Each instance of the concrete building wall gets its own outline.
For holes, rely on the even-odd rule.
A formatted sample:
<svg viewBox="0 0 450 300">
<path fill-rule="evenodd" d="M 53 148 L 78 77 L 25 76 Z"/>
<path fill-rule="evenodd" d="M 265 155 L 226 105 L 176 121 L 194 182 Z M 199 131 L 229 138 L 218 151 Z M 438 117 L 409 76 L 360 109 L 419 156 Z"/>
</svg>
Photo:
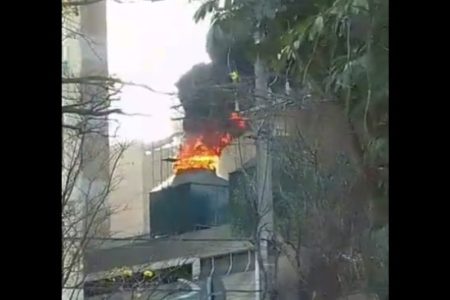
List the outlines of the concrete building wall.
<svg viewBox="0 0 450 300">
<path fill-rule="evenodd" d="M 278 113 L 273 119 L 274 125 L 274 134 L 277 136 L 293 136 L 297 138 L 301 135 L 309 146 L 318 150 L 319 161 L 326 167 L 330 167 L 334 165 L 337 154 L 344 154 L 348 156 L 353 163 L 358 164 L 360 156 L 352 136 L 352 131 L 349 127 L 348 122 L 341 108 L 335 104 L 329 103 L 321 103 L 302 110 L 289 110 Z M 218 175 L 224 178 L 228 179 L 228 173 L 232 172 L 239 168 L 256 155 L 255 141 L 250 132 L 239 138 L 233 141 L 232 144 L 225 148 L 219 161 Z"/>
<path fill-rule="evenodd" d="M 234 141 L 224 149 L 220 158 L 217 173 L 223 178 L 228 179 L 228 174 L 237 170 L 256 156 L 256 149 L 255 140 L 252 132 L 248 132 Z M 298 112 L 291 112 L 287 111 L 279 114 L 278 116 L 274 117 L 274 134 L 280 136 L 285 136 L 296 132 L 298 120 L 294 119 L 299 116 L 295 114 Z"/>
<path fill-rule="evenodd" d="M 144 208 L 144 184 L 143 171 L 145 155 L 144 145 L 140 143 L 132 143 L 125 151 L 118 164 L 115 174 L 119 183 L 115 189 L 110 195 L 109 202 L 112 211 L 110 227 L 111 233 L 115 237 L 143 234 L 143 219 L 142 212 Z"/>
<path fill-rule="evenodd" d="M 79 76 L 81 65 L 81 51 L 79 41 L 75 38 L 70 37 L 70 31 L 79 31 L 80 27 L 80 17 L 74 14 L 70 14 L 65 17 L 63 21 L 62 36 L 62 77 L 72 77 Z M 74 164 L 76 156 L 78 139 L 72 136 L 67 130 L 63 129 L 62 132 L 63 143 L 62 148 L 62 189 L 69 189 L 66 185 L 66 180 L 71 168 Z M 76 260 L 76 265 L 73 271 L 68 274 L 69 278 L 64 287 L 78 284 L 83 273 L 81 261 L 78 261 L 76 256 L 69 255 L 65 256 L 64 266 L 67 266 Z M 78 99 L 79 95 L 78 91 L 69 85 L 62 85 L 62 105 L 66 105 L 73 104 L 68 100 L 71 98 Z M 79 289 L 62 288 L 62 300 L 83 300 L 83 291 Z M 84 208 L 77 201 L 81 198 L 77 189 L 74 189 L 69 200 L 70 202 L 63 208 L 67 211 L 73 208 L 78 211 Z M 65 239 L 63 241 L 63 252 L 68 253 L 77 249 L 77 245 L 70 242 Z M 74 125 L 77 119 L 63 114 L 63 124 Z M 76 235 L 81 228 L 74 228 L 68 232 L 66 231 L 65 237 Z M 72 217 L 67 220 L 63 220 L 67 223 L 74 222 Z"/>
<path fill-rule="evenodd" d="M 242 167 L 242 165 L 249 161 L 250 159 L 254 158 L 256 154 L 256 150 L 255 146 L 254 139 L 249 138 L 250 134 L 251 133 L 247 133 L 239 138 L 234 140 L 231 144 L 224 149 L 220 158 L 217 173 L 217 175 L 223 178 L 228 180 L 229 174 Z"/>
<path fill-rule="evenodd" d="M 116 237 L 123 237 L 147 234 L 149 233 L 149 194 L 151 190 L 169 178 L 173 173 L 172 164 L 162 160 L 166 158 L 173 157 L 176 152 L 176 148 L 172 146 L 166 146 L 162 148 L 152 149 L 151 145 L 145 144 L 134 140 L 125 151 L 119 163 L 116 175 L 119 182 L 115 189 L 111 194 L 109 200 L 110 206 L 114 211 L 111 216 L 111 222 L 110 226 L 111 234 Z"/>
<path fill-rule="evenodd" d="M 101 199 L 105 189 L 108 186 L 110 177 L 109 166 L 110 153 L 109 148 L 109 141 L 108 116 L 91 118 L 87 121 L 89 128 L 95 128 L 95 133 L 84 134 L 85 140 L 83 147 L 83 159 L 81 188 L 87 196 L 88 211 L 100 206 L 102 210 L 97 213 L 93 235 L 106 237 L 109 236 L 109 225 L 108 210 L 106 203 L 102 204 L 96 203 L 97 199 Z M 80 43 L 81 55 L 81 60 L 80 77 L 88 77 L 93 76 L 108 77 L 107 46 L 106 1 L 103 1 L 88 5 L 83 5 L 78 8 L 80 17 L 80 35 L 78 39 Z M 107 95 L 107 91 L 103 85 L 99 86 L 86 84 L 81 87 L 82 91 L 82 96 L 81 101 L 85 102 L 89 102 L 93 105 L 99 104 L 104 105 Z"/>
<path fill-rule="evenodd" d="M 275 119 L 277 124 L 278 132 L 282 132 L 281 128 L 285 128 L 284 133 L 300 139 L 300 135 L 309 146 L 317 150 L 318 160 L 325 168 L 332 167 L 336 161 L 336 155 L 341 154 L 345 154 L 353 163 L 358 164 L 360 156 L 353 137 L 353 133 L 346 116 L 341 107 L 334 103 L 318 103 L 304 109 L 280 112 Z"/>
</svg>

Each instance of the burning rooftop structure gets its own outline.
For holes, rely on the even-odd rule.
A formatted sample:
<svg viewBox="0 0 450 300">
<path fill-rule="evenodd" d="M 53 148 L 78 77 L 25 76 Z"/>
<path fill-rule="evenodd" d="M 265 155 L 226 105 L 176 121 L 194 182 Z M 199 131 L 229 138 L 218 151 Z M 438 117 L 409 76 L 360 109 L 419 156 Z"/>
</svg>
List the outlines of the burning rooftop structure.
<svg viewBox="0 0 450 300">
<path fill-rule="evenodd" d="M 184 119 L 185 137 L 174 165 L 175 175 L 167 187 L 155 190 L 150 193 L 150 230 L 153 237 L 177 234 L 214 227 L 228 223 L 228 182 L 216 174 L 222 150 L 231 143 L 233 139 L 241 135 L 246 129 L 246 122 L 238 112 L 230 111 L 226 118 L 222 116 L 216 118 Z"/>
<path fill-rule="evenodd" d="M 251 105 L 243 100 L 252 97 L 241 97 L 247 87 L 243 78 L 247 75 L 253 74 L 252 64 L 243 64 L 243 54 L 235 47 L 227 47 L 227 53 L 222 53 L 222 45 L 217 44 L 217 33 L 211 31 L 208 36 L 207 49 L 212 61 L 207 64 L 198 64 L 182 76 L 176 84 L 181 107 L 183 111 L 182 125 L 183 131 L 183 139 L 177 156 L 173 159 L 174 177 L 159 188 L 153 190 L 150 194 L 150 231 L 153 236 L 180 234 L 201 228 L 206 228 L 227 223 L 228 197 L 228 182 L 217 174 L 220 158 L 225 148 L 248 130 L 248 124 L 240 110 L 244 111 Z M 230 77 L 233 72 L 239 73 L 241 80 L 238 82 Z"/>
<path fill-rule="evenodd" d="M 220 157 L 224 149 L 247 130 L 247 122 L 237 109 L 235 91 L 221 88 L 225 85 L 233 85 L 227 69 L 214 62 L 209 64 L 200 64 L 193 67 L 189 72 L 182 76 L 177 84 L 181 105 L 184 111 L 183 124 L 184 137 L 177 156 L 173 164 L 175 177 L 163 188 L 150 192 L 150 230 L 152 236 L 176 235 L 200 229 L 205 229 L 229 223 L 228 213 L 229 207 L 228 182 L 216 174 Z"/>
<path fill-rule="evenodd" d="M 232 36 L 227 35 L 218 28 L 212 27 L 207 36 L 206 48 L 211 60 L 209 64 L 201 63 L 196 65 L 189 71 L 182 76 L 176 84 L 181 105 L 184 111 L 183 128 L 185 138 L 174 166 L 176 175 L 195 170 L 205 170 L 216 171 L 220 156 L 224 148 L 247 130 L 247 124 L 239 110 L 244 111 L 251 106 L 252 97 L 244 97 L 253 86 L 253 63 L 248 59 L 245 46 Z M 239 83 L 231 78 L 230 74 L 239 74 Z"/>
<path fill-rule="evenodd" d="M 231 143 L 233 139 L 243 134 L 247 127 L 246 122 L 238 110 L 235 90 L 228 86 L 233 84 L 226 68 L 214 62 L 209 64 L 199 64 L 195 66 L 187 73 L 181 77 L 177 84 L 179 91 L 179 98 L 184 111 L 183 128 L 185 138 L 174 166 L 176 175 L 192 170 L 208 170 L 215 171 L 218 165 L 218 161 L 223 149 Z"/>
<path fill-rule="evenodd" d="M 221 127 L 218 121 L 212 120 L 204 121 L 205 128 L 200 131 L 192 132 L 187 133 L 183 143 L 180 148 L 180 152 L 177 160 L 174 164 L 175 174 L 178 175 L 188 171 L 199 170 L 205 170 L 216 171 L 218 164 L 220 155 L 225 147 L 230 144 L 234 137 L 239 136 L 247 128 L 244 119 L 240 116 L 238 112 L 232 112 L 229 117 L 225 126 Z"/>
</svg>

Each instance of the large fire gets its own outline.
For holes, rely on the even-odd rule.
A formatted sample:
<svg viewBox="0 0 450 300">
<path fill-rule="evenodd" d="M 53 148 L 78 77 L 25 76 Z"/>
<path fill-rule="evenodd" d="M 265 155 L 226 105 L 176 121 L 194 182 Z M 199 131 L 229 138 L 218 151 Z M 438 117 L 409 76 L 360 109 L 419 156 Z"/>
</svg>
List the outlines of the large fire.
<svg viewBox="0 0 450 300">
<path fill-rule="evenodd" d="M 180 149 L 179 155 L 174 165 L 175 172 L 177 175 L 189 170 L 209 170 L 214 171 L 218 168 L 219 158 L 223 149 L 230 144 L 234 136 L 237 136 L 245 130 L 246 126 L 245 120 L 236 112 L 231 113 L 229 120 L 231 124 L 230 131 L 226 132 L 217 130 L 215 131 L 211 129 L 204 134 L 191 136 L 186 137 L 184 142 Z"/>
</svg>

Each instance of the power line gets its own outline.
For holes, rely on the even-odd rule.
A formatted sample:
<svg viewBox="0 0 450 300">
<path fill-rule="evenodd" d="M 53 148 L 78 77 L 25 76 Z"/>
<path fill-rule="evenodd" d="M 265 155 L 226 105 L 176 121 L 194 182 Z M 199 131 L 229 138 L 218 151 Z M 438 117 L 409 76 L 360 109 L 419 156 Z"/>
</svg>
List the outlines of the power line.
<svg viewBox="0 0 450 300">
<path fill-rule="evenodd" d="M 169 287 L 168 289 L 162 288 L 142 288 L 138 291 L 139 287 L 133 287 L 129 288 L 125 287 L 120 287 L 119 285 L 117 293 L 118 292 L 128 291 L 145 292 L 145 291 L 152 292 L 156 291 L 163 292 L 193 292 L 191 291 L 201 292 L 201 290 L 196 290 L 184 288 L 177 289 L 175 288 L 170 289 Z M 254 290 L 234 289 L 223 289 L 222 291 L 226 292 L 239 293 L 253 293 L 262 292 L 262 290 Z M 77 287 L 64 287 L 63 289 L 81 289 L 83 288 Z M 106 288 L 104 287 L 89 287 L 89 289 L 93 289 L 93 290 L 97 289 Z M 110 292 L 114 293 L 114 290 Z"/>
<path fill-rule="evenodd" d="M 230 241 L 228 242 L 238 241 L 254 243 L 251 239 L 245 238 L 177 238 L 173 237 L 151 238 L 135 238 L 131 237 L 127 238 L 116 238 L 94 237 L 85 237 L 87 238 L 79 237 L 63 237 L 63 240 L 79 240 L 102 241 L 112 241 L 110 242 L 119 241 L 145 241 L 149 242 L 168 241 L 173 241 L 190 242 L 194 241 L 203 242 L 225 242 Z"/>
</svg>

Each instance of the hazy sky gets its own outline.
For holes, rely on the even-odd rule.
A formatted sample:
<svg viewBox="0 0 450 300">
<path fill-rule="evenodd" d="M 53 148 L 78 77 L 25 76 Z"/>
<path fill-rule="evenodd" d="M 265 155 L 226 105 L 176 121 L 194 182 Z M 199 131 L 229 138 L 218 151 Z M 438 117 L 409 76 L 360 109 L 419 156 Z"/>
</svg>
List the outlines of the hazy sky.
<svg viewBox="0 0 450 300">
<path fill-rule="evenodd" d="M 210 61 L 205 48 L 208 24 L 207 20 L 196 25 L 192 19 L 196 6 L 186 0 L 165 0 L 153 3 L 146 1 L 129 4 L 120 4 L 113 1 L 108 1 L 107 17 L 108 21 L 108 61 L 110 74 L 115 75 L 123 80 L 146 84 L 157 90 L 172 92 L 176 91 L 174 84 L 179 78 L 195 64 Z M 173 133 L 170 118 L 173 113 L 169 108 L 177 100 L 170 97 L 152 93 L 144 89 L 136 87 L 125 87 L 122 92 L 120 103 L 116 104 L 127 113 L 139 113 L 147 116 L 114 116 L 119 122 L 118 136 L 122 139 L 131 140 L 139 140 L 147 142 L 163 138 Z M 116 126 L 112 124 L 111 130 L 115 130 Z"/>
</svg>

